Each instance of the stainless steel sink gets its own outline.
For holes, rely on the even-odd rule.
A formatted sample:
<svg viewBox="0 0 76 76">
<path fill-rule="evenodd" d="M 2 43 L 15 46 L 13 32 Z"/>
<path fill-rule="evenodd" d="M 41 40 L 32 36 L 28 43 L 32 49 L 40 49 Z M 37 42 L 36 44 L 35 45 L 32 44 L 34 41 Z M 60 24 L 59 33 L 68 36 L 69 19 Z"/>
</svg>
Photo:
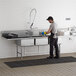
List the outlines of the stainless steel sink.
<svg viewBox="0 0 76 76">
<path fill-rule="evenodd" d="M 3 33 L 16 34 L 17 34 L 19 38 L 21 38 L 32 37 L 37 36 L 37 37 L 40 36 L 38 37 L 42 36 L 41 32 L 45 31 L 41 29 L 29 29 L 27 30 L 21 30 L 9 31 L 5 31 L 1 32 Z"/>
<path fill-rule="evenodd" d="M 36 29 L 28 29 L 30 30 L 25 30 L 25 35 L 36 35 L 34 36 L 39 35 L 40 35 L 40 30 Z"/>
<path fill-rule="evenodd" d="M 29 30 L 26 30 L 25 33 L 27 35 L 33 35 L 33 31 Z"/>
</svg>

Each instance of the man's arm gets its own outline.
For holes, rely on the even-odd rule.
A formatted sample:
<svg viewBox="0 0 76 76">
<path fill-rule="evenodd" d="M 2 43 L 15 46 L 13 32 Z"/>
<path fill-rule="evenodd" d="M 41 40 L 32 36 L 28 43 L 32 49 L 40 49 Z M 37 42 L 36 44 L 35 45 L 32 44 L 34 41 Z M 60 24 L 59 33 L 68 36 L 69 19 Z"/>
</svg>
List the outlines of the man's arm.
<svg viewBox="0 0 76 76">
<path fill-rule="evenodd" d="M 48 31 L 45 33 L 47 34 L 51 33 L 51 30 L 49 28 Z"/>
<path fill-rule="evenodd" d="M 47 32 L 45 33 L 47 34 L 51 33 L 52 29 L 53 29 L 53 25 L 51 24 Z"/>
</svg>

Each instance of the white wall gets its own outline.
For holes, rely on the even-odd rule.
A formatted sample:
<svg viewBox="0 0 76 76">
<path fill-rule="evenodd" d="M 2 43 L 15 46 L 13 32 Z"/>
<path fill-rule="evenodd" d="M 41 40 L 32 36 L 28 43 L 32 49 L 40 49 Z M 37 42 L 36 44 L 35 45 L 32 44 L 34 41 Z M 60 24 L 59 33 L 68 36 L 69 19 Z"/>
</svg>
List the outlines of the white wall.
<svg viewBox="0 0 76 76">
<path fill-rule="evenodd" d="M 37 27 L 41 29 L 46 29 L 44 28 L 48 29 L 49 25 L 49 24 L 46 20 L 47 17 L 51 15 L 52 16 L 53 16 L 55 20 L 58 24 L 58 26 L 59 28 L 72 26 L 75 25 L 76 25 L 76 0 L 0 0 L 0 31 L 9 30 L 18 30 L 25 29 L 30 26 L 29 25 L 28 23 L 29 21 L 29 13 L 32 8 L 36 8 L 37 10 L 37 14 L 36 19 L 34 25 L 34 27 Z M 8 41 L 4 39 L 1 36 L 0 38 L 0 58 L 13 57 L 17 56 L 16 55 L 15 50 L 16 52 L 15 43 L 12 41 Z M 73 40 L 69 41 L 68 38 L 69 37 L 64 37 L 59 40 L 62 42 L 61 48 L 61 52 L 64 53 L 75 52 L 75 42 L 76 44 L 75 40 L 74 42 L 75 38 Z M 36 50 L 38 51 L 37 49 L 38 47 L 30 47 L 30 49 L 28 48 L 26 48 L 28 52 L 31 48 L 32 48 L 33 51 L 35 48 L 35 52 Z M 68 17 L 72 18 L 71 19 L 71 21 L 67 21 L 64 19 Z M 48 48 L 48 47 L 47 45 L 45 49 L 42 50 L 47 50 Z M 43 47 L 40 47 L 41 51 Z M 72 46 L 73 41 L 74 43 Z M 31 54 L 30 52 L 29 56 Z M 70 49 L 69 47 L 70 45 Z"/>
</svg>

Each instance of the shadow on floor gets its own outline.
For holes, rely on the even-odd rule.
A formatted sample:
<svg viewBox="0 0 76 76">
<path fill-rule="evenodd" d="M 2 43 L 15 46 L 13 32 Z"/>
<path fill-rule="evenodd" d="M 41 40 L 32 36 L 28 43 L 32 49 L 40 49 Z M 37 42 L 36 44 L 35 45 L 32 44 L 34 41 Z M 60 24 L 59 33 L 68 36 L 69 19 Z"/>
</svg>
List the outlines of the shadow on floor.
<svg viewBox="0 0 76 76">
<path fill-rule="evenodd" d="M 76 62 L 76 58 L 70 56 L 68 57 L 62 57 L 59 59 L 49 59 L 43 58 L 45 59 L 41 59 L 27 60 L 16 61 L 8 62 L 3 62 L 6 64 L 10 67 L 12 68 L 21 67 L 33 66 L 42 65 L 52 64 L 65 63 Z"/>
</svg>

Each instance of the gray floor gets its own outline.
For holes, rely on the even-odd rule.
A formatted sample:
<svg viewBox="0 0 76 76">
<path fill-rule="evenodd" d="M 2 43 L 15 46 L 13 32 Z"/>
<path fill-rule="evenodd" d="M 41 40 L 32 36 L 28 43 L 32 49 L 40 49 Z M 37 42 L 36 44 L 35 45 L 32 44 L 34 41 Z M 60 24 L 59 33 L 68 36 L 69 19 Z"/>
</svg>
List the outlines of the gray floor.
<svg viewBox="0 0 76 76">
<path fill-rule="evenodd" d="M 16 61 L 14 60 L 18 61 L 21 59 L 19 58 L 12 58 L 8 59 L 0 59 L 0 76 L 76 76 L 76 62 L 67 63 L 53 64 L 42 65 L 34 66 L 22 67 L 16 68 L 12 68 L 8 67 L 5 63 L 4 65 L 4 62 L 11 61 Z M 23 60 L 38 59 L 43 58 L 48 56 L 37 56 L 35 57 L 26 57 L 21 60 Z M 72 53 L 70 54 L 62 54 L 61 57 L 70 56 L 72 56 L 76 58 L 76 53 Z"/>
</svg>

